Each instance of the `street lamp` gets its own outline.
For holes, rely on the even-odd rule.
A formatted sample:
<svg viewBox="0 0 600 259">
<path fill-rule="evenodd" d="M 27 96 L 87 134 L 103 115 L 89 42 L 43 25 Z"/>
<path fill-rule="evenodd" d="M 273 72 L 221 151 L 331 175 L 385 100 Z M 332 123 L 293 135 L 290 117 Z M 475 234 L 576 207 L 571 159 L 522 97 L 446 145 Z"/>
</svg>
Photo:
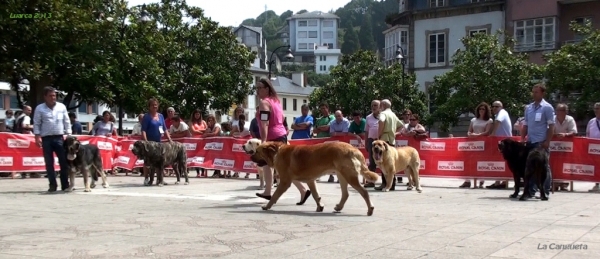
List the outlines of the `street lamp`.
<svg viewBox="0 0 600 259">
<path fill-rule="evenodd" d="M 123 116 L 122 103 L 121 96 L 122 98 L 120 91 L 115 93 L 118 104 L 117 110 L 118 116 L 118 133 L 121 137 L 123 134 Z M 124 23 L 127 21 L 127 17 L 133 14 L 129 10 L 131 9 L 126 8 L 125 14 L 123 15 L 119 29 L 120 31 L 118 39 L 117 46 L 120 46 L 124 39 L 125 35 L 125 30 L 127 25 Z M 144 23 L 151 21 L 151 19 L 148 14 L 146 10 L 146 6 L 144 3 L 141 7 L 140 17 L 137 22 Z M 125 71 L 124 67 L 124 63 L 122 55 L 118 55 L 117 59 L 119 67 L 121 68 L 121 71 Z M 116 19 L 109 17 L 105 19 L 110 22 L 114 21 Z"/>
<path fill-rule="evenodd" d="M 267 60 L 268 70 L 268 75 L 269 81 L 271 78 L 272 65 L 276 63 L 276 60 L 273 59 L 273 55 L 281 48 L 287 48 L 287 53 L 285 56 L 286 59 L 289 60 L 293 59 L 295 57 L 292 55 L 291 46 L 289 45 L 285 45 L 283 46 L 277 47 L 271 54 L 268 61 Z"/>
<path fill-rule="evenodd" d="M 398 44 L 397 47 L 396 55 L 396 59 L 400 62 L 402 69 L 402 86 L 404 83 L 404 75 L 406 60 L 404 55 L 404 51 L 402 47 Z"/>
</svg>

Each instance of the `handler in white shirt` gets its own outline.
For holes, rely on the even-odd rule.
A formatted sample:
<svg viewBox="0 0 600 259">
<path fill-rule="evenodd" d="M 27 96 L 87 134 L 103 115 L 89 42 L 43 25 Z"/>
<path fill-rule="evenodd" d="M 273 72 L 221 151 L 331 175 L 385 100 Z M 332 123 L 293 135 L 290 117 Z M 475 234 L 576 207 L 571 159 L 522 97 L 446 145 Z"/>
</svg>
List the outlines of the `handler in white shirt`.
<svg viewBox="0 0 600 259">
<path fill-rule="evenodd" d="M 172 124 L 169 130 L 170 135 L 174 138 L 176 138 L 189 137 L 190 135 L 189 127 L 185 122 L 181 121 L 181 118 L 177 115 L 176 115 L 171 118 Z"/>
<path fill-rule="evenodd" d="M 568 111 L 568 105 L 561 103 L 556 106 L 555 113 L 555 118 L 554 137 L 559 138 L 572 137 L 577 134 L 577 129 L 575 119 L 571 116 L 567 115 Z M 567 191 L 567 187 L 569 186 L 569 182 L 560 181 L 559 183 L 558 181 L 554 183 L 553 188 L 563 191 Z"/>
</svg>

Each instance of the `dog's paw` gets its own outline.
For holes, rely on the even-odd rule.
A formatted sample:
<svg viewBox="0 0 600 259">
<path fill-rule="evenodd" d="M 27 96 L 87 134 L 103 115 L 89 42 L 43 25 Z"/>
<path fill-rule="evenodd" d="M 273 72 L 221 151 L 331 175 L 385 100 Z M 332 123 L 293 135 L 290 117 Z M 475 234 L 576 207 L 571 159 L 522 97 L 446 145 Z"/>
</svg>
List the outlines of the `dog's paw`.
<svg viewBox="0 0 600 259">
<path fill-rule="evenodd" d="M 374 211 L 374 207 L 370 207 L 368 210 L 367 216 L 372 216 Z"/>
<path fill-rule="evenodd" d="M 321 204 L 317 205 L 316 213 L 317 212 L 323 212 L 324 208 L 324 205 L 322 204 Z"/>
<path fill-rule="evenodd" d="M 422 193 L 422 189 L 420 188 L 418 188 L 416 189 L 418 193 Z"/>
<path fill-rule="evenodd" d="M 90 183 L 90 188 L 95 188 L 96 186 L 96 184 L 92 183 L 91 185 Z"/>
<path fill-rule="evenodd" d="M 408 191 L 409 189 L 409 191 L 413 189 L 413 187 L 412 186 L 408 186 L 407 189 Z"/>
<path fill-rule="evenodd" d="M 91 192 L 91 189 L 84 189 L 84 192 Z"/>
<path fill-rule="evenodd" d="M 510 196 L 509 194 L 509 198 L 513 198 L 513 199 L 518 197 L 518 194 L 511 194 Z"/>
<path fill-rule="evenodd" d="M 270 209 L 269 208 L 267 205 L 266 205 L 265 205 L 260 208 L 263 208 L 261 209 L 265 211 Z"/>
<path fill-rule="evenodd" d="M 177 181 L 173 184 L 177 185 L 181 182 Z"/>
<path fill-rule="evenodd" d="M 102 183 L 103 188 L 109 188 L 109 184 L 107 183 L 103 184 Z"/>
<path fill-rule="evenodd" d="M 186 181 L 184 184 L 184 185 L 188 185 L 190 183 Z"/>
<path fill-rule="evenodd" d="M 340 212 L 343 208 L 344 207 L 339 204 L 336 204 L 335 208 L 334 206 L 334 211 L 336 212 Z"/>
</svg>

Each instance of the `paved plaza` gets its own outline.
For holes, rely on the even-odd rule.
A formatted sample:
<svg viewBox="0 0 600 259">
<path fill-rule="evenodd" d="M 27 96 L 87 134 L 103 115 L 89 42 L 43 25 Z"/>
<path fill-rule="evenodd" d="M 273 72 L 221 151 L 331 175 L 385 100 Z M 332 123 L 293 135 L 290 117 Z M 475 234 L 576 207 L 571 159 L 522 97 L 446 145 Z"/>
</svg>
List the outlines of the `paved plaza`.
<svg viewBox="0 0 600 259">
<path fill-rule="evenodd" d="M 100 185 L 89 194 L 79 188 L 73 193 L 46 194 L 47 179 L 0 179 L 0 258 L 223 258 L 240 259 L 253 258 L 266 259 L 421 258 L 520 258 L 593 259 L 600 258 L 600 195 L 584 192 L 591 187 L 591 183 L 575 183 L 575 189 L 583 192 L 556 193 L 546 203 L 537 199 L 521 202 L 508 199 L 511 190 L 457 189 L 462 180 L 422 178 L 424 193 L 403 190 L 384 193 L 371 190 L 370 194 L 375 206 L 374 216 L 366 217 L 366 204 L 353 189 L 342 213 L 333 214 L 333 208 L 340 198 L 339 185 L 324 182 L 318 185 L 326 210 L 319 214 L 311 197 L 304 206 L 295 206 L 300 194 L 293 186 L 269 212 L 262 211 L 260 207 L 265 201 L 255 196 L 258 180 L 230 179 L 191 179 L 191 185 L 170 185 L 163 187 L 144 187 L 140 177 L 109 177 L 111 187 L 103 190 Z M 83 180 L 78 178 L 75 186 L 81 187 Z M 575 244 L 560 251 L 558 246 Z M 171 176 L 167 182 L 175 182 Z"/>
</svg>

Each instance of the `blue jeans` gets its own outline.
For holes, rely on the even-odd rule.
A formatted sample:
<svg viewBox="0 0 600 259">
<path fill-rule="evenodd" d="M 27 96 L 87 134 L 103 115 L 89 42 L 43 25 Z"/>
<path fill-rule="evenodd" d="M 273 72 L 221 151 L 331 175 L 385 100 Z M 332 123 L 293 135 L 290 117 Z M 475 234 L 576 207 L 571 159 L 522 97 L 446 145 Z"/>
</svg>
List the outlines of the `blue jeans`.
<svg viewBox="0 0 600 259">
<path fill-rule="evenodd" d="M 48 136 L 42 137 L 42 145 L 43 153 L 46 169 L 48 179 L 51 186 L 57 186 L 56 173 L 54 167 L 54 158 L 53 154 L 57 154 L 56 155 L 59 161 L 60 169 L 60 173 L 61 189 L 65 189 L 69 187 L 68 176 L 68 165 L 66 157 L 66 152 L 63 147 L 63 135 L 54 135 L 52 136 Z"/>
<path fill-rule="evenodd" d="M 549 163 L 546 165 L 547 173 L 546 179 L 543 184 L 546 191 L 546 196 L 549 197 L 550 192 L 551 188 L 552 176 L 551 169 Z M 532 196 L 534 196 L 538 189 L 536 185 L 535 181 L 529 181 L 528 187 Z M 542 142 L 533 143 L 527 142 L 527 145 L 533 148 L 537 148 L 537 147 L 541 146 Z M 549 150 L 545 148 L 545 150 L 548 155 L 548 158 L 550 155 Z"/>
</svg>

